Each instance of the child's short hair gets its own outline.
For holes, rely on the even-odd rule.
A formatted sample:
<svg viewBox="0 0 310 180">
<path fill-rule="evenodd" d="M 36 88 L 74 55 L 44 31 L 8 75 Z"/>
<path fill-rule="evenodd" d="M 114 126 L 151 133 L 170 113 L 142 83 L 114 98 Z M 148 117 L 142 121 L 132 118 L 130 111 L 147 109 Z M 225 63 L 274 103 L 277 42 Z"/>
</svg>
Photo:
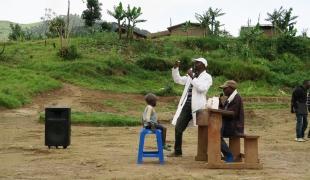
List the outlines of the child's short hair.
<svg viewBox="0 0 310 180">
<path fill-rule="evenodd" d="M 147 104 L 151 104 L 150 103 L 157 100 L 158 99 L 156 95 L 152 93 L 149 93 L 145 95 L 145 102 L 146 100 Z"/>
</svg>

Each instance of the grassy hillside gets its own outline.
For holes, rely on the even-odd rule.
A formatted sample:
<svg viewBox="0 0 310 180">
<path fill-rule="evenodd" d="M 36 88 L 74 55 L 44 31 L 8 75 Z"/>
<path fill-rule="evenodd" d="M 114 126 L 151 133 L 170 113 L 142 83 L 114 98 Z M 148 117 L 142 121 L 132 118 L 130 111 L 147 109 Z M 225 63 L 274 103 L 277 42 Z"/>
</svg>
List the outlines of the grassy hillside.
<svg viewBox="0 0 310 180">
<path fill-rule="evenodd" d="M 8 36 L 10 32 L 10 23 L 12 22 L 6 21 L 0 21 L 0 41 L 4 41 L 7 40 Z"/>
<path fill-rule="evenodd" d="M 240 40 L 232 38 L 211 38 L 207 39 L 179 37 L 164 38 L 156 41 L 144 40 L 128 42 L 124 40 L 119 41 L 115 33 L 100 33 L 87 37 L 73 38 L 70 43 L 76 46 L 80 55 L 78 59 L 68 61 L 57 56 L 59 46 L 58 39 L 49 39 L 45 47 L 44 41 L 12 42 L 8 43 L 5 53 L 0 58 L 1 77 L 0 90 L 0 106 L 11 107 L 17 107 L 28 102 L 35 93 L 59 87 L 62 81 L 89 88 L 114 92 L 137 93 L 153 92 L 159 95 L 173 95 L 181 93 L 183 87 L 172 83 L 170 68 L 175 60 L 180 59 L 183 66 L 183 75 L 191 63 L 191 58 L 202 56 L 207 58 L 209 63 L 208 71 L 213 77 L 214 83 L 208 95 L 216 95 L 220 93 L 219 85 L 228 79 L 235 79 L 240 83 L 239 90 L 243 96 L 288 96 L 292 87 L 298 84 L 304 79 L 310 77 L 309 70 L 309 59 L 307 55 L 299 56 L 291 52 L 276 52 L 275 59 L 270 60 L 254 51 L 248 51 L 253 54 L 247 57 L 240 53 L 240 48 L 236 44 Z M 306 41 L 306 49 L 310 43 Z M 57 48 L 52 47 L 54 42 Z"/>
<path fill-rule="evenodd" d="M 0 19 L 0 42 L 3 41 L 7 41 L 8 39 L 8 37 L 11 31 L 10 26 L 11 23 L 16 24 L 16 23 L 8 21 L 1 21 Z M 36 22 L 38 23 L 22 24 L 20 24 L 23 29 L 26 28 L 31 28 L 37 26 L 41 25 L 40 24 L 40 22 Z"/>
</svg>

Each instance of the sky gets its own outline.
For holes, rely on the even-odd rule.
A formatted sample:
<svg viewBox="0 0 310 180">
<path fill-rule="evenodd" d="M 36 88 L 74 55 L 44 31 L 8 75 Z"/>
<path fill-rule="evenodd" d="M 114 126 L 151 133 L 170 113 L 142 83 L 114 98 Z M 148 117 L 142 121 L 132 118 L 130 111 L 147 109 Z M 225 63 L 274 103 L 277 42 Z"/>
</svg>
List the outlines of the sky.
<svg viewBox="0 0 310 180">
<path fill-rule="evenodd" d="M 310 0 L 122 0 L 123 6 L 127 7 L 128 3 L 132 6 L 141 7 L 142 11 L 141 19 L 147 20 L 146 22 L 138 24 L 137 27 L 153 32 L 163 31 L 170 26 L 170 18 L 173 26 L 174 25 L 190 20 L 192 22 L 196 22 L 195 13 L 201 14 L 209 9 L 209 7 L 222 9 L 222 12 L 227 13 L 218 19 L 225 26 L 221 27 L 234 36 L 238 36 L 241 26 L 247 25 L 248 19 L 251 19 L 251 24 L 255 25 L 259 19 L 260 24 L 269 24 L 265 20 L 267 17 L 267 12 L 273 12 L 274 9 L 278 9 L 282 6 L 286 9 L 293 8 L 293 15 L 298 15 L 296 27 L 298 30 L 298 34 L 307 29 L 310 35 L 310 13 L 309 9 L 310 5 Z M 51 8 L 58 15 L 62 15 L 66 14 L 67 8 L 67 0 L 0 0 L 0 20 L 6 20 L 22 24 L 38 22 L 44 14 L 44 8 Z M 111 22 L 116 20 L 107 14 L 107 9 L 113 10 L 113 6 L 117 5 L 121 1 L 117 0 L 99 0 L 102 4 L 102 19 Z M 81 15 L 82 11 L 86 9 L 86 5 L 85 0 L 71 0 L 71 14 L 77 14 Z"/>
</svg>

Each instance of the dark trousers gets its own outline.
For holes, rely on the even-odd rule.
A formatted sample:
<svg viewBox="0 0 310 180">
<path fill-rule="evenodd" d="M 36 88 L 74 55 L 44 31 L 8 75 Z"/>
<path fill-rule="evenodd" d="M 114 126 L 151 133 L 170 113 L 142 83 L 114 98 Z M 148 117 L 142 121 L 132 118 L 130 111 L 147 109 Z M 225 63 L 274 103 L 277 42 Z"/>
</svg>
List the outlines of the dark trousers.
<svg viewBox="0 0 310 180">
<path fill-rule="evenodd" d="M 225 157 L 229 154 L 232 154 L 228 146 L 223 137 L 225 126 L 225 122 L 223 122 L 221 130 L 221 151 Z"/>
<path fill-rule="evenodd" d="M 221 137 L 221 151 L 225 157 L 230 154 L 232 154 L 230 150 L 223 137 Z"/>
<path fill-rule="evenodd" d="M 167 128 L 166 128 L 163 126 L 159 124 L 157 124 L 155 125 L 156 129 L 160 129 L 161 130 L 162 142 L 163 146 L 165 146 L 166 142 L 166 134 Z M 151 129 L 151 126 L 147 126 L 144 128 L 148 129 Z"/>
<path fill-rule="evenodd" d="M 187 127 L 190 120 L 192 120 L 192 115 L 191 102 L 186 102 L 184 105 L 179 117 L 178 118 L 175 128 L 175 144 L 174 148 L 175 150 L 175 154 L 179 155 L 182 154 L 182 139 L 183 133 Z"/>
<path fill-rule="evenodd" d="M 307 119 L 307 115 L 297 114 L 296 115 L 296 137 L 299 138 L 304 138 L 304 134 L 306 129 L 307 129 L 308 123 Z"/>
</svg>

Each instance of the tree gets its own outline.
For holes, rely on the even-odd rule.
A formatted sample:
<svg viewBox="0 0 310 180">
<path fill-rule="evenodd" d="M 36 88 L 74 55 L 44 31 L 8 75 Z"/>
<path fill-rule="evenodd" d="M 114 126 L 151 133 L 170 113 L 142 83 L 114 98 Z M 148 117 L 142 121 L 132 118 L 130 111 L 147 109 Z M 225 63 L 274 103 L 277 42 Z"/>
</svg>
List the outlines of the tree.
<svg viewBox="0 0 310 180">
<path fill-rule="evenodd" d="M 209 8 L 206 12 L 201 15 L 196 13 L 195 16 L 196 18 L 199 22 L 202 28 L 203 26 L 204 30 L 204 36 L 206 36 L 208 34 L 214 35 L 218 35 L 220 34 L 220 30 L 219 28 L 223 25 L 219 23 L 221 22 L 216 19 L 219 17 L 225 15 L 225 13 L 220 12 L 223 10 L 216 8 L 214 11 L 210 6 Z"/>
<path fill-rule="evenodd" d="M 60 40 L 60 46 L 62 50 L 63 47 L 63 40 L 65 36 L 65 29 L 66 25 L 65 24 L 65 20 L 61 17 L 56 17 L 50 21 L 49 26 L 49 31 L 52 33 L 56 33 L 58 36 Z"/>
<path fill-rule="evenodd" d="M 68 5 L 67 16 L 60 16 L 56 17 L 50 21 L 49 26 L 49 30 L 50 32 L 58 35 L 60 42 L 60 47 L 58 55 L 61 57 L 62 57 L 65 59 L 74 59 L 79 56 L 77 52 L 77 50 L 75 46 L 69 46 L 70 42 L 70 31 L 71 33 L 70 24 L 70 0 L 68 0 Z"/>
<path fill-rule="evenodd" d="M 82 19 L 86 20 L 85 21 L 85 25 L 91 27 L 94 25 L 96 20 L 100 20 L 101 16 L 100 10 L 101 12 L 101 7 L 99 6 L 103 5 L 97 1 L 99 0 L 87 0 L 87 9 L 83 11 L 82 15 Z"/>
<path fill-rule="evenodd" d="M 191 25 L 190 21 L 186 21 L 184 25 L 183 24 L 182 29 L 185 33 L 186 31 L 187 37 L 188 40 L 188 29 L 189 29 Z"/>
<path fill-rule="evenodd" d="M 15 24 L 15 25 L 11 23 L 10 25 L 11 31 L 11 33 L 9 35 L 9 39 L 12 40 L 16 41 L 19 40 L 23 40 L 24 38 L 24 33 L 21 26 L 19 24 Z"/>
<path fill-rule="evenodd" d="M 210 33 L 210 27 L 209 29 L 210 21 L 210 17 L 208 11 L 207 11 L 201 15 L 197 13 L 195 15 L 196 18 L 200 24 L 203 29 L 204 27 L 204 36 L 206 36 L 209 31 Z"/>
<path fill-rule="evenodd" d="M 283 9 L 282 5 L 278 10 L 276 9 L 274 9 L 273 13 L 267 13 L 268 18 L 264 19 L 267 21 L 271 22 L 273 26 L 274 26 L 277 33 L 284 34 L 292 36 L 295 36 L 297 31 L 294 27 L 294 26 L 297 22 L 298 21 L 294 21 L 299 17 L 297 16 L 292 16 L 292 13 L 293 9 L 291 8 L 288 10 Z"/>
<path fill-rule="evenodd" d="M 138 19 L 140 15 L 142 15 L 141 9 L 139 6 L 138 8 L 134 7 L 132 13 L 132 25 L 133 23 L 132 28 L 134 30 L 135 28 L 137 23 L 146 22 L 146 20 L 142 19 Z M 131 33 L 133 33 L 133 31 L 131 31 Z M 130 35 L 134 36 L 133 35 L 133 34 Z"/>
<path fill-rule="evenodd" d="M 214 11 L 211 7 L 208 10 L 210 16 L 210 20 L 211 30 L 212 35 L 214 35 L 218 34 L 219 28 L 221 26 L 219 21 L 215 19 L 218 17 L 225 15 L 225 13 L 221 13 L 221 9 L 216 8 Z"/>
<path fill-rule="evenodd" d="M 131 10 L 130 5 L 127 6 L 127 12 L 126 10 L 125 15 L 127 19 L 127 38 L 129 38 L 129 36 L 132 40 L 133 36 L 133 32 L 135 27 L 137 23 L 144 22 L 147 20 L 142 20 L 138 19 L 140 15 L 142 15 L 141 7 L 133 7 Z M 132 22 L 132 27 L 131 25 Z"/>
<path fill-rule="evenodd" d="M 305 38 L 309 36 L 307 36 L 308 29 L 303 29 L 301 33 L 301 36 Z"/>
<path fill-rule="evenodd" d="M 104 20 L 101 24 L 101 31 L 107 31 L 108 32 L 112 30 L 112 26 L 111 23 L 109 23 L 105 21 Z"/>
<path fill-rule="evenodd" d="M 124 18 L 126 17 L 125 12 L 123 8 L 121 1 L 118 6 L 114 6 L 114 10 L 113 12 L 109 10 L 106 12 L 117 20 L 118 27 L 119 39 L 121 39 L 122 29 L 123 23 L 121 23 Z"/>
<path fill-rule="evenodd" d="M 29 28 L 25 28 L 24 32 L 24 36 L 25 40 L 29 40 L 33 39 L 33 34 L 34 34 L 32 30 Z"/>
<path fill-rule="evenodd" d="M 49 8 L 47 8 L 46 7 L 44 16 L 40 18 L 42 22 L 41 24 L 41 28 L 40 26 L 42 33 L 43 31 L 43 35 L 42 36 L 46 38 L 46 37 L 53 36 L 49 34 L 49 24 L 50 22 L 53 18 L 54 17 L 56 16 L 56 13 L 51 11 L 53 10 Z"/>
</svg>

